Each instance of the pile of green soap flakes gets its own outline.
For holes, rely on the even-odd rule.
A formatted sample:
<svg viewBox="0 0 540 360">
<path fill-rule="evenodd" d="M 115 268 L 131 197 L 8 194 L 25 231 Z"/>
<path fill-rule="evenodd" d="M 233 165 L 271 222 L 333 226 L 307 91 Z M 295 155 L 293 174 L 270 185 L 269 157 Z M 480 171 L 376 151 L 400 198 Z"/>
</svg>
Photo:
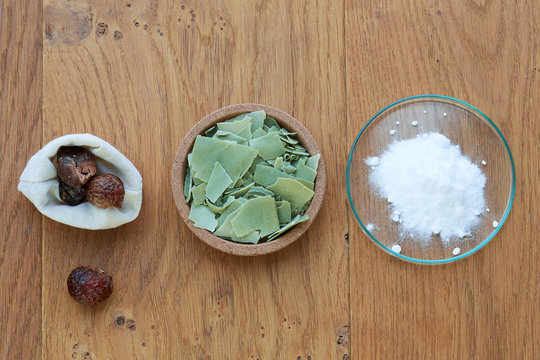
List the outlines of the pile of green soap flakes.
<svg viewBox="0 0 540 360">
<path fill-rule="evenodd" d="M 197 227 L 209 230 L 219 237 L 239 243 L 256 243 L 272 240 L 297 224 L 305 221 L 309 218 L 304 213 L 311 202 L 320 154 L 312 156 L 301 146 L 296 138 L 296 134 L 279 126 L 275 119 L 267 116 L 264 110 L 244 114 L 217 124 L 205 132 L 205 136 L 197 136 L 192 152 L 188 155 L 188 166 L 186 170 L 184 194 L 191 207 L 189 218 Z"/>
</svg>

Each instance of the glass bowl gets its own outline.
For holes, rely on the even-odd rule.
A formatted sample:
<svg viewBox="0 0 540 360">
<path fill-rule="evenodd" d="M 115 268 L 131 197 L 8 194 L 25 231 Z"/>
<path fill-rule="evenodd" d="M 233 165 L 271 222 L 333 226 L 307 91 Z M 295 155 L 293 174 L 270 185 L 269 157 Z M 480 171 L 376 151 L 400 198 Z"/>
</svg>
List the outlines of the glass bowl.
<svg viewBox="0 0 540 360">
<path fill-rule="evenodd" d="M 421 264 L 442 264 L 464 258 L 474 253 L 487 244 L 501 228 L 511 210 L 515 189 L 515 171 L 513 159 L 508 145 L 501 132 L 487 116 L 475 107 L 455 98 L 438 95 L 421 95 L 402 99 L 387 106 L 374 115 L 363 127 L 354 141 L 348 159 L 346 177 L 347 192 L 352 209 L 365 234 L 386 252 L 403 260 Z M 431 235 L 430 241 L 421 241 L 404 232 L 400 223 L 392 219 L 392 211 L 387 200 L 380 197 L 368 179 L 372 170 L 365 162 L 366 158 L 380 155 L 395 141 L 413 138 L 420 134 L 433 132 L 443 134 L 467 156 L 471 162 L 478 165 L 486 177 L 487 181 L 484 190 L 486 209 L 480 216 L 480 223 L 472 229 L 470 236 L 453 238 L 446 245 L 438 235 Z"/>
</svg>

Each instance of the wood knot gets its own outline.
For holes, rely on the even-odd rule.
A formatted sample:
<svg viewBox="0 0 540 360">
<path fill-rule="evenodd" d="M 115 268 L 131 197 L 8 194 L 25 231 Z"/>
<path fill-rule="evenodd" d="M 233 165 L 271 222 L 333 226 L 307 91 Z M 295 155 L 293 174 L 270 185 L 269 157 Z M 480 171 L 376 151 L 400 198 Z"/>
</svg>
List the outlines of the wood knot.
<svg viewBox="0 0 540 360">
<path fill-rule="evenodd" d="M 127 328 L 132 331 L 136 330 L 136 325 L 134 320 L 131 319 L 126 322 L 126 324 Z"/>
<path fill-rule="evenodd" d="M 84 1 L 76 2 L 60 1 L 46 6 L 43 11 L 43 17 L 45 37 L 52 44 L 60 44 L 71 45 L 79 43 L 88 37 L 92 29 L 93 12 L 91 7 L 86 5 Z"/>
<path fill-rule="evenodd" d="M 102 22 L 101 22 L 97 25 L 96 29 L 95 34 L 96 32 L 96 36 L 100 37 L 101 36 L 105 36 L 108 32 L 108 26 L 106 23 Z"/>
<path fill-rule="evenodd" d="M 119 31 L 117 29 L 114 33 L 114 38 L 115 40 L 119 40 L 123 38 L 123 34 Z"/>
<path fill-rule="evenodd" d="M 117 316 L 115 320 L 115 324 L 118 326 L 123 326 L 125 323 L 125 317 L 123 316 Z"/>
</svg>

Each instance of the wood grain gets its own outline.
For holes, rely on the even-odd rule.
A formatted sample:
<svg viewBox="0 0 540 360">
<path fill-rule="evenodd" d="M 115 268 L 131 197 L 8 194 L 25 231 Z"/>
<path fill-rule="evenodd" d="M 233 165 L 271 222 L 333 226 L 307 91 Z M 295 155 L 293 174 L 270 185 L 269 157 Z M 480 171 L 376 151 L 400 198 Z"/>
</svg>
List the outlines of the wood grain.
<svg viewBox="0 0 540 360">
<path fill-rule="evenodd" d="M 26 164 L 27 159 L 41 147 L 42 126 L 41 113 L 42 64 L 41 53 L 41 4 L 26 0 L 0 1 L 0 200 L 2 207 L 0 221 L 0 359 L 30 359 L 39 358 L 41 351 L 41 216 L 17 189 L 18 179 Z"/>
<path fill-rule="evenodd" d="M 349 323 L 348 243 L 343 239 L 347 229 L 347 209 L 344 187 L 344 162 L 347 144 L 335 140 L 346 136 L 344 127 L 335 129 L 335 121 L 345 119 L 345 77 L 343 37 L 343 5 L 278 0 L 243 3 L 236 1 L 129 1 L 89 1 L 44 0 L 44 142 L 70 132 L 90 132 L 114 144 L 137 166 L 144 179 L 143 209 L 137 221 L 111 231 L 89 232 L 70 228 L 45 219 L 43 227 L 43 253 L 44 265 L 43 300 L 44 358 L 114 359 L 139 358 L 223 359 L 276 359 L 345 358 L 349 352 L 347 339 Z M 184 135 L 202 116 L 225 105 L 246 102 L 269 104 L 292 114 L 308 128 L 319 143 L 327 164 L 329 181 L 324 206 L 316 223 L 297 243 L 273 255 L 248 259 L 224 255 L 194 238 L 180 218 L 171 196 L 170 173 L 175 153 Z M 116 291 L 105 305 L 90 309 L 73 302 L 64 290 L 66 278 L 73 266 L 90 263 L 112 272 Z"/>
<path fill-rule="evenodd" d="M 474 256 L 450 265 L 427 267 L 404 263 L 383 253 L 363 235 L 350 213 L 352 339 L 351 358 L 440 359 L 536 359 L 540 351 L 540 304 L 538 300 L 540 281 L 537 261 L 540 251 L 536 236 L 540 227 L 538 199 L 540 195 L 540 170 L 538 156 L 540 149 L 540 86 L 539 7 L 531 2 L 506 3 L 489 1 L 442 2 L 422 1 L 401 1 L 365 2 L 347 1 L 345 29 L 347 69 L 347 86 L 348 140 L 351 144 L 362 122 L 355 119 L 367 119 L 384 106 L 405 96 L 428 93 L 449 95 L 465 100 L 486 112 L 506 136 L 516 160 L 517 191 L 513 209 L 505 225 L 491 243 Z M 363 281 L 353 281 L 352 274 Z"/>
<path fill-rule="evenodd" d="M 281 0 L 242 2 L 233 0 L 201 1 L 154 0 L 150 1 L 45 0 L 41 2 L 0 0 L 0 131 L 0 200 L 7 205 L 0 218 L 4 236 L 0 237 L 0 359 L 378 359 L 536 359 L 540 351 L 540 281 L 537 261 L 540 251 L 536 237 L 540 224 L 540 163 L 540 81 L 539 8 L 535 2 L 395 0 L 322 2 Z M 348 149 L 364 122 L 382 107 L 404 96 L 434 92 L 461 98 L 486 112 L 506 136 L 515 157 L 517 185 L 514 207 L 505 225 L 491 243 L 474 256 L 453 264 L 429 268 L 405 263 L 384 254 L 362 234 L 346 203 L 345 170 Z M 321 148 L 326 163 L 328 181 L 324 204 L 313 227 L 297 242 L 276 254 L 254 258 L 239 258 L 222 254 L 193 237 L 178 215 L 171 193 L 170 173 L 174 155 L 184 135 L 203 116 L 223 106 L 243 102 L 265 103 L 292 114 L 310 130 Z M 142 213 L 134 222 L 113 230 L 92 232 L 71 228 L 40 217 L 35 208 L 14 189 L 27 159 L 53 137 L 75 132 L 90 132 L 112 143 L 134 163 L 145 179 Z M 75 303 L 67 294 L 64 283 L 71 268 L 84 264 L 99 265 L 113 274 L 116 292 L 105 304 L 91 309 Z"/>
</svg>

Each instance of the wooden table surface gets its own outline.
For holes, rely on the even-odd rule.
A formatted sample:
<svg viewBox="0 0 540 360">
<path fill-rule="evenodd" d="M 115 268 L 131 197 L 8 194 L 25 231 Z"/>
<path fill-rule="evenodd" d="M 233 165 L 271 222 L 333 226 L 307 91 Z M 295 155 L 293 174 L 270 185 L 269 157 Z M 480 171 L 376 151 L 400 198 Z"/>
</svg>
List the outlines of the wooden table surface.
<svg viewBox="0 0 540 360">
<path fill-rule="evenodd" d="M 1 105 L 0 130 L 0 227 L 0 359 L 538 359 L 540 355 L 540 242 L 537 237 L 540 226 L 540 7 L 537 1 L 358 1 L 118 0 L 0 0 L 1 31 L 0 36 Z M 361 231 L 349 207 L 345 187 L 345 169 L 348 152 L 359 129 L 380 108 L 404 96 L 434 92 L 462 99 L 485 111 L 503 132 L 515 157 L 517 182 L 514 206 L 504 227 L 489 245 L 467 259 L 443 266 L 420 266 L 403 262 L 380 251 Z M 215 251 L 194 237 L 182 222 L 171 195 L 170 174 L 175 152 L 186 132 L 204 115 L 225 105 L 245 102 L 265 103 L 290 113 L 310 129 L 321 149 L 327 166 L 328 184 L 324 204 L 315 224 L 297 243 L 273 255 L 242 259 Z M 144 178 L 143 208 L 134 222 L 110 231 L 88 231 L 67 227 L 42 216 L 15 187 L 28 158 L 49 141 L 64 134 L 90 132 L 112 143 L 134 163 Z M 88 263 L 111 271 L 115 282 L 114 295 L 100 307 L 85 307 L 70 299 L 64 283 L 72 267 Z"/>
</svg>

